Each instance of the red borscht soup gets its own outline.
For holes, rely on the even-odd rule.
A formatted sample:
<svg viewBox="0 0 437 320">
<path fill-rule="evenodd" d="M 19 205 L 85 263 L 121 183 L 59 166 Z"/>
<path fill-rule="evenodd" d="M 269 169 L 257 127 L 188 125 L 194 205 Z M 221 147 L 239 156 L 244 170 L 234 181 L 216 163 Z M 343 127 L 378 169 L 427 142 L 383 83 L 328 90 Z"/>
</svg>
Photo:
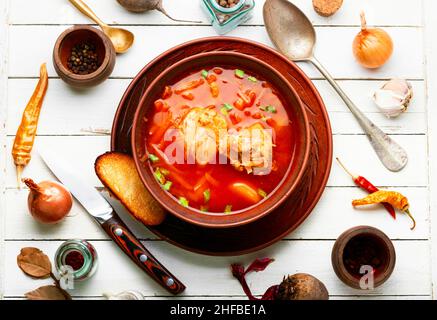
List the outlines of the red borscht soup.
<svg viewBox="0 0 437 320">
<path fill-rule="evenodd" d="M 146 116 L 146 154 L 143 160 L 148 161 L 155 177 L 163 189 L 170 193 L 182 206 L 186 206 L 210 213 L 228 213 L 244 209 L 257 204 L 272 193 L 280 184 L 290 166 L 296 146 L 294 120 L 287 112 L 285 102 L 272 85 L 255 75 L 243 70 L 221 66 L 217 66 L 195 72 L 167 85 Z"/>
</svg>

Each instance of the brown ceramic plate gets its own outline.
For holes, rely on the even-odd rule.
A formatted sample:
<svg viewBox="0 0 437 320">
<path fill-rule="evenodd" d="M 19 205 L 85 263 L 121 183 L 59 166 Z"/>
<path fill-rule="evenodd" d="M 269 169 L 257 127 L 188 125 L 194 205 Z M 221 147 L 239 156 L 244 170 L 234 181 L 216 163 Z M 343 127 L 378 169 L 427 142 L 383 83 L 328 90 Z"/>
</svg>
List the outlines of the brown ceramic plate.
<svg viewBox="0 0 437 320">
<path fill-rule="evenodd" d="M 177 217 L 190 223 L 204 227 L 217 228 L 226 228 L 240 226 L 257 220 L 270 213 L 282 204 L 299 186 L 305 172 L 309 156 L 310 138 L 308 121 L 305 109 L 301 102 L 297 93 L 284 77 L 267 63 L 255 58 L 238 52 L 220 51 L 213 51 L 190 56 L 180 61 L 164 71 L 149 85 L 141 100 L 137 109 L 131 134 L 133 154 L 137 169 L 144 184 L 155 199 L 168 211 Z M 225 66 L 231 69 L 242 69 L 268 82 L 284 101 L 284 105 L 293 128 L 296 142 L 291 154 L 287 169 L 279 185 L 263 200 L 252 206 L 231 213 L 203 212 L 194 208 L 181 206 L 176 198 L 162 188 L 155 177 L 148 161 L 142 160 L 147 152 L 145 143 L 148 137 L 144 119 L 149 117 L 150 110 L 156 100 L 160 98 L 166 85 L 173 83 L 196 70 L 208 69 L 218 65 Z"/>
<path fill-rule="evenodd" d="M 238 255 L 262 249 L 278 241 L 297 228 L 310 214 L 322 195 L 330 172 L 332 160 L 332 134 L 329 119 L 324 105 L 316 89 L 308 77 L 292 62 L 282 55 L 267 46 L 243 39 L 227 37 L 211 37 L 188 42 L 167 51 L 152 61 L 137 75 L 128 88 L 121 101 L 113 122 L 111 146 L 112 150 L 132 154 L 130 137 L 135 113 L 142 96 L 152 81 L 165 69 L 188 56 L 204 52 L 217 51 L 232 51 L 246 54 L 267 62 L 283 75 L 293 86 L 305 107 L 310 126 L 310 152 L 308 165 L 300 187 L 277 209 L 268 215 L 254 222 L 238 227 L 223 229 L 213 229 L 192 225 L 170 214 L 162 225 L 148 228 L 161 238 L 175 245 L 190 251 L 210 255 Z"/>
</svg>

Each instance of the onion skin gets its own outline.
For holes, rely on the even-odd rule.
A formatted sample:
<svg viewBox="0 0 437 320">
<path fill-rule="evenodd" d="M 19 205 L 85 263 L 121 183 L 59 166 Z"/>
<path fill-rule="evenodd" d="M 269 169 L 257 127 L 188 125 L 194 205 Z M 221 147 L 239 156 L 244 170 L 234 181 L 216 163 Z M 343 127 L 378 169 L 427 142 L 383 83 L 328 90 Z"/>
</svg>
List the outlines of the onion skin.
<svg viewBox="0 0 437 320">
<path fill-rule="evenodd" d="M 389 34 L 385 31 L 379 28 L 367 28 L 363 12 L 361 17 L 362 21 L 362 29 L 360 32 L 355 38 L 353 42 L 353 53 L 359 63 L 364 67 L 372 69 L 378 68 L 385 64 L 390 58 L 393 52 L 393 43 Z"/>
<path fill-rule="evenodd" d="M 37 184 L 32 179 L 23 179 L 23 182 L 29 187 L 30 191 L 28 198 L 28 207 L 30 212 L 34 219 L 41 223 L 48 224 L 54 224 L 62 221 L 72 208 L 73 200 L 69 191 L 62 185 L 56 182 L 50 181 L 44 181 Z"/>
</svg>

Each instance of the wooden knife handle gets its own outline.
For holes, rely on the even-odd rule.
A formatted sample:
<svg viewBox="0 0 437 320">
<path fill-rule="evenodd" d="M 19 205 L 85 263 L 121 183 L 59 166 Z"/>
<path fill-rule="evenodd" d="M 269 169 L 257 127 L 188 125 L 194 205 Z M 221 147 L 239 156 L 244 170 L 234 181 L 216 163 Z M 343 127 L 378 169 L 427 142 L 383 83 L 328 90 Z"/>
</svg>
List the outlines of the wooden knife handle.
<svg viewBox="0 0 437 320">
<path fill-rule="evenodd" d="M 102 224 L 103 228 L 108 234 L 125 253 L 144 271 L 158 283 L 172 294 L 177 295 L 185 290 L 185 286 L 175 277 L 161 264 L 156 259 L 142 244 L 133 234 L 117 215 L 113 217 Z"/>
</svg>

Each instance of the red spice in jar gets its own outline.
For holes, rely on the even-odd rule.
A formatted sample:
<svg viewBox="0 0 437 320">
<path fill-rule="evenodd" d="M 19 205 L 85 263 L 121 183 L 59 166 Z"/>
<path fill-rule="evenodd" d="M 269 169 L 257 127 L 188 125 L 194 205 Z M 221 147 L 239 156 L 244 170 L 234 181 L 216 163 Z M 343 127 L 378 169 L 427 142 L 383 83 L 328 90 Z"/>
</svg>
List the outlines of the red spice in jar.
<svg viewBox="0 0 437 320">
<path fill-rule="evenodd" d="M 82 254 L 78 251 L 71 251 L 66 255 L 65 260 L 65 264 L 71 266 L 75 272 L 80 269 L 81 269 L 84 264 L 84 258 Z"/>
<path fill-rule="evenodd" d="M 343 258 L 344 264 L 349 273 L 358 279 L 364 275 L 360 272 L 361 266 L 372 266 L 374 273 L 376 275 L 384 271 L 387 266 L 388 259 L 387 252 L 388 249 L 383 242 L 379 239 L 370 235 L 360 235 L 351 239 L 346 245 L 343 254 Z"/>
</svg>

